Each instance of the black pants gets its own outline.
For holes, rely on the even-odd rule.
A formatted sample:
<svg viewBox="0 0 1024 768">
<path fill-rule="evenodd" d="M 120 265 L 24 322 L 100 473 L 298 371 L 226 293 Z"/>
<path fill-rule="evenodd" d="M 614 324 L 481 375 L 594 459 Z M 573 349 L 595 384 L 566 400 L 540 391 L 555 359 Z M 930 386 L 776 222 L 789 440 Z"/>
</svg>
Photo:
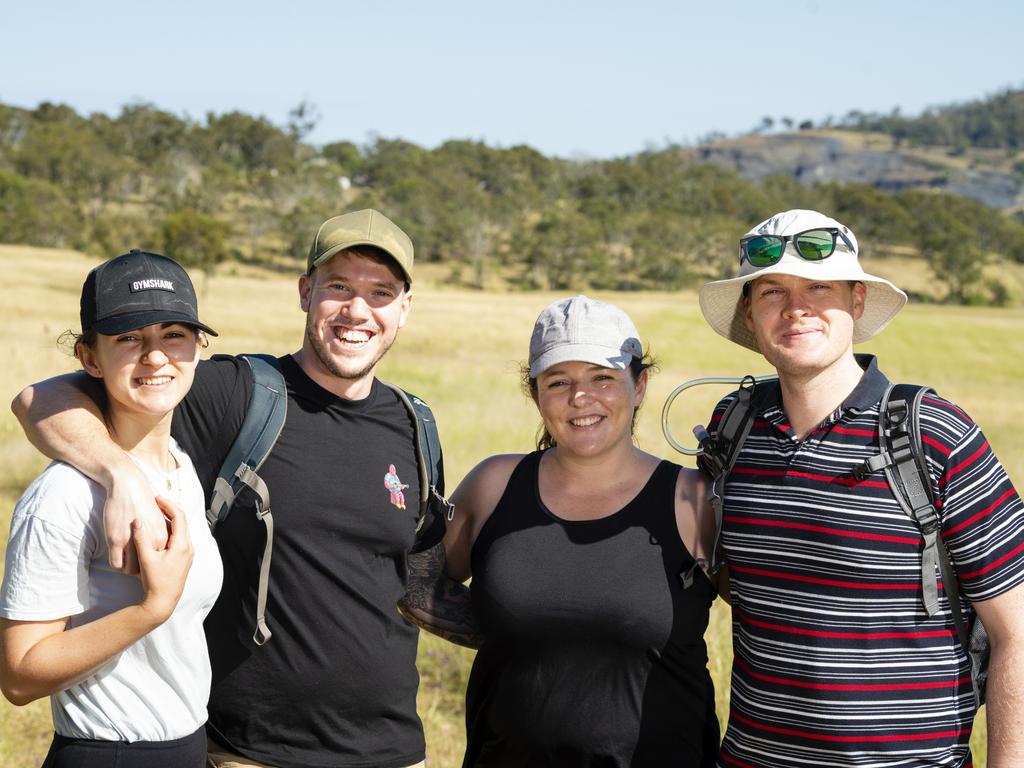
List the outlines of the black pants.
<svg viewBox="0 0 1024 768">
<path fill-rule="evenodd" d="M 204 727 L 200 727 L 195 733 L 177 740 L 153 742 L 119 742 L 71 738 L 55 734 L 42 768 L 206 768 L 207 741 Z"/>
</svg>

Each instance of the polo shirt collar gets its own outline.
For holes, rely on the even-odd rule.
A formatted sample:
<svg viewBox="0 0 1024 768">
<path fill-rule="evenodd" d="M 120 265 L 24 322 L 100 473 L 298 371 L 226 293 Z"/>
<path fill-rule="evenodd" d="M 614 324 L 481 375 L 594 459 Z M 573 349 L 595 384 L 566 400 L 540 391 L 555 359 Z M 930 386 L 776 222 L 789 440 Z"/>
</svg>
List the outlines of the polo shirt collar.
<svg viewBox="0 0 1024 768">
<path fill-rule="evenodd" d="M 876 356 L 868 354 L 856 354 L 855 358 L 860 366 L 864 370 L 864 374 L 854 389 L 842 404 L 841 409 L 862 412 L 878 404 L 889 384 L 889 380 L 878 368 Z"/>
<path fill-rule="evenodd" d="M 876 356 L 868 354 L 855 354 L 855 359 L 864 372 L 863 376 L 848 397 L 824 423 L 828 423 L 842 417 L 847 411 L 862 412 L 875 406 L 879 403 L 890 381 L 878 368 Z M 781 385 L 774 380 L 764 398 L 761 412 L 772 424 L 785 433 L 792 433 L 784 411 L 781 398 Z"/>
</svg>

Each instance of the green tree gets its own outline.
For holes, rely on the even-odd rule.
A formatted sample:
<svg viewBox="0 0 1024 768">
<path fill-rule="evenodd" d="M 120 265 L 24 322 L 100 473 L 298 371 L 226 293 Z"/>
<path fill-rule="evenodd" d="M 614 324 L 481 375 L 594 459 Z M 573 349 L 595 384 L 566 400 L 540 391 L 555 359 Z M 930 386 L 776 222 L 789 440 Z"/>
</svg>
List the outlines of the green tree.
<svg viewBox="0 0 1024 768">
<path fill-rule="evenodd" d="M 46 181 L 25 178 L 14 173 L 0 170 L 0 237 L 4 242 L 59 247 L 67 247 L 79 244 L 82 238 L 83 220 L 76 206 L 68 200 L 60 188 Z"/>
<path fill-rule="evenodd" d="M 228 254 L 227 241 L 231 231 L 230 226 L 214 217 L 192 209 L 183 209 L 170 213 L 163 221 L 161 227 L 161 240 L 163 252 L 187 267 L 200 268 L 207 277 L 218 264 L 224 261 Z"/>
</svg>

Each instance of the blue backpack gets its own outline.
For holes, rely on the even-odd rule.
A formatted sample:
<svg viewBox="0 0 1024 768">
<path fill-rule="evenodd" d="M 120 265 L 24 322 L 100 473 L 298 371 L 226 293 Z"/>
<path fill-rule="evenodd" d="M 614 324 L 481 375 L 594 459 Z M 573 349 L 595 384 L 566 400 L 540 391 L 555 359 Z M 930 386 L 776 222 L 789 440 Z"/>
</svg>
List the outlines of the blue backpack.
<svg viewBox="0 0 1024 768">
<path fill-rule="evenodd" d="M 266 536 L 259 574 L 254 642 L 262 646 L 272 635 L 265 621 L 266 603 L 273 542 L 273 524 L 269 489 L 257 473 L 279 437 L 285 421 L 287 408 L 287 388 L 277 358 L 269 355 L 246 354 L 240 357 L 248 363 L 253 380 L 253 390 L 242 425 L 215 481 L 207 519 L 212 531 L 226 519 L 238 495 L 247 487 L 255 494 L 256 517 L 265 523 Z M 431 410 L 424 401 L 391 384 L 380 382 L 394 391 L 413 418 L 420 486 L 417 532 L 421 529 L 428 514 L 441 515 L 446 522 L 452 519 L 454 508 L 444 497 L 443 459 L 435 420 Z"/>
</svg>

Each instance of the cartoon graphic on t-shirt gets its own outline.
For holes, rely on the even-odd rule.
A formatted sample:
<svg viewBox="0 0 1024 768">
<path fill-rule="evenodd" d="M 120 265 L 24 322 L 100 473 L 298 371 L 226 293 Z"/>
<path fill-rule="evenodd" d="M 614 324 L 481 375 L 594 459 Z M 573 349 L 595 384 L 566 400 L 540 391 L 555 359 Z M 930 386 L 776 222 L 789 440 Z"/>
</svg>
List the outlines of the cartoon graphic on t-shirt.
<svg viewBox="0 0 1024 768">
<path fill-rule="evenodd" d="M 405 509 L 406 507 L 403 489 L 408 488 L 408 484 L 403 484 L 397 474 L 395 465 L 390 463 L 388 472 L 384 475 L 384 486 L 390 493 L 390 502 L 400 509 Z"/>
</svg>

